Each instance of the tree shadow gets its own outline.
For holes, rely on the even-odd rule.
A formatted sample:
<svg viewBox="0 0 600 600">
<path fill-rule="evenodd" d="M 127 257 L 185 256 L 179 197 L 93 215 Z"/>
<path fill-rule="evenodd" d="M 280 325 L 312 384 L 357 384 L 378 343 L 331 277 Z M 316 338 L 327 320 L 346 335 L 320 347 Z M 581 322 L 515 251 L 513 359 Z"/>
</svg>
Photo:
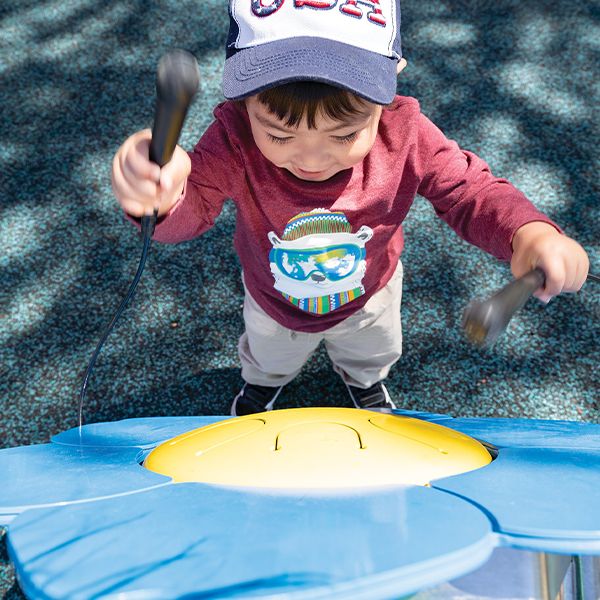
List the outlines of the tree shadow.
<svg viewBox="0 0 600 600">
<path fill-rule="evenodd" d="M 190 111 L 180 143 L 190 149 L 211 120 L 211 109 L 220 99 L 220 78 L 228 20 L 222 2 L 111 0 L 105 2 L 24 0 L 0 6 L 0 38 L 3 50 L 0 142 L 0 281 L 0 394 L 5 408 L 0 426 L 1 446 L 46 442 L 52 434 L 76 425 L 81 378 L 96 343 L 132 279 L 141 250 L 139 238 L 122 219 L 111 195 L 109 174 L 112 155 L 128 135 L 152 123 L 156 62 L 167 49 L 184 47 L 198 56 L 203 87 Z M 510 178 L 588 250 L 597 271 L 600 264 L 600 208 L 598 204 L 596 90 L 600 5 L 586 2 L 555 3 L 550 0 L 452 0 L 442 3 L 403 1 L 403 46 L 410 65 L 399 81 L 399 93 L 417 96 L 424 112 L 461 145 L 482 155 L 497 174 Z M 388 389 L 404 408 L 464 416 L 554 417 L 598 422 L 600 390 L 597 379 L 600 297 L 589 285 L 577 296 L 558 298 L 545 309 L 531 300 L 495 346 L 484 353 L 467 345 L 460 332 L 460 314 L 472 297 L 488 295 L 511 278 L 507 267 L 462 242 L 434 216 L 428 204 L 418 198 L 407 219 L 403 310 L 404 356 L 389 376 Z M 226 414 L 241 384 L 235 343 L 242 330 L 240 268 L 232 247 L 235 214 L 229 205 L 213 229 L 200 239 L 173 247 L 154 245 L 137 295 L 104 347 L 90 382 L 83 414 L 87 422 L 160 415 Z M 349 405 L 345 388 L 321 348 L 294 382 L 288 385 L 277 406 Z M 11 573 L 4 536 L 0 536 L 0 579 L 5 600 L 24 599 Z"/>
</svg>

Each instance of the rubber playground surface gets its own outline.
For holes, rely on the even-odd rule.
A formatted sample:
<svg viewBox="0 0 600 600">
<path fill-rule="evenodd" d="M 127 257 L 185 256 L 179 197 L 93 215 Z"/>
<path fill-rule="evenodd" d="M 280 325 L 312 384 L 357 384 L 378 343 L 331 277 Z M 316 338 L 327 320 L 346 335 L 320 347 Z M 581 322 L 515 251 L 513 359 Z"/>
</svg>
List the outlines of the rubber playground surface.
<svg viewBox="0 0 600 600">
<path fill-rule="evenodd" d="M 77 424 L 79 386 L 92 351 L 132 280 L 140 253 L 140 238 L 121 216 L 110 189 L 109 169 L 113 154 L 127 135 L 152 123 L 156 65 L 163 52 L 174 47 L 188 48 L 199 59 L 202 89 L 189 113 L 180 144 L 190 149 L 210 121 L 212 107 L 221 100 L 220 79 L 228 21 L 223 2 L 23 1 L 0 9 L 1 66 L 0 177 L 0 316 L 1 447 L 37 444 Z M 403 48 L 409 63 L 399 82 L 399 93 L 418 97 L 425 113 L 462 146 L 485 157 L 495 174 L 508 178 L 588 250 L 595 273 L 600 270 L 600 206 L 598 202 L 598 98 L 597 71 L 599 12 L 596 4 L 508 1 L 419 3 L 409 0 L 403 3 Z M 462 311 L 472 298 L 488 295 L 511 279 L 509 268 L 460 240 L 434 213 L 426 201 L 418 197 L 406 221 L 405 279 L 403 301 L 404 355 L 386 384 L 403 408 L 462 417 L 518 417 L 598 422 L 600 415 L 599 351 L 600 327 L 600 285 L 589 283 L 579 294 L 561 297 L 544 306 L 532 299 L 514 319 L 508 331 L 491 349 L 482 351 L 469 345 L 459 329 Z M 213 229 L 200 239 L 175 246 L 153 245 L 137 296 L 107 342 L 90 381 L 83 418 L 89 423 L 137 417 L 224 415 L 241 384 L 235 347 L 242 328 L 242 285 L 232 243 L 235 214 L 229 203 Z M 325 353 L 319 351 L 282 395 L 278 407 L 351 405 L 343 384 L 331 369 Z M 0 556 L 0 590 L 5 598 L 22 598 L 5 553 Z"/>
</svg>

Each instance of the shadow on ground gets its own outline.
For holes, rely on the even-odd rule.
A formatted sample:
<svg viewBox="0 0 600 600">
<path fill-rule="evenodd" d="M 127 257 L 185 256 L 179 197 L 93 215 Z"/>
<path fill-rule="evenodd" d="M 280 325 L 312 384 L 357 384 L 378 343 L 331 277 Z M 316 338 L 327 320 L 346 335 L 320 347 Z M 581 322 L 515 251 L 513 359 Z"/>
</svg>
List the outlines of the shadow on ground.
<svg viewBox="0 0 600 600">
<path fill-rule="evenodd" d="M 4 407 L 0 433 L 3 446 L 46 442 L 51 435 L 77 424 L 77 405 L 82 376 L 98 339 L 133 279 L 140 251 L 140 237 L 122 219 L 110 192 L 110 158 L 127 135 L 152 123 L 155 66 L 166 49 L 182 46 L 199 57 L 203 88 L 189 115 L 180 143 L 190 149 L 210 121 L 211 109 L 221 98 L 219 88 L 227 21 L 222 3 L 72 0 L 63 2 L 29 0 L 0 8 L 1 43 L 3 50 L 0 136 L 1 198 L 0 313 L 1 317 L 0 392 Z M 511 179 L 588 250 L 596 271 L 600 271 L 600 209 L 598 205 L 597 86 L 599 7 L 597 3 L 505 0 L 423 3 L 403 2 L 403 41 L 409 66 L 399 83 L 400 93 L 419 97 L 424 112 L 461 145 L 484 156 L 496 173 Z M 466 344 L 459 327 L 462 310 L 473 297 L 488 294 L 511 279 L 508 267 L 459 240 L 434 214 L 427 202 L 418 198 L 406 222 L 405 281 L 403 315 L 405 356 L 389 378 L 389 389 L 407 408 L 465 416 L 518 416 L 598 421 L 600 390 L 598 385 L 600 290 L 589 284 L 579 295 L 557 298 L 546 307 L 530 301 L 495 347 L 482 353 Z M 208 235 L 178 246 L 153 246 L 137 297 L 105 346 L 90 381 L 84 412 L 87 422 L 156 415 L 226 414 L 240 383 L 235 343 L 242 330 L 242 290 L 232 240 L 235 214 L 230 204 Z M 284 393 L 281 406 L 348 405 L 344 389 L 321 350 Z M 0 566 L 3 598 L 20 597 L 4 555 Z"/>
</svg>

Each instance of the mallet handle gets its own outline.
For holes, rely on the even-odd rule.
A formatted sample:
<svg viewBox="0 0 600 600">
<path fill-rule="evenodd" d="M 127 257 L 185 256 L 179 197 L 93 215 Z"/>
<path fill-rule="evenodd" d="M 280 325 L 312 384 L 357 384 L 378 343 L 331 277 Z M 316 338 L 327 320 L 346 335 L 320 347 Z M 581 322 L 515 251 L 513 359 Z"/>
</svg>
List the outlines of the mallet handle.
<svg viewBox="0 0 600 600">
<path fill-rule="evenodd" d="M 183 50 L 172 50 L 163 56 L 159 62 L 157 71 L 156 90 L 156 108 L 149 154 L 150 160 L 162 167 L 170 160 L 178 140 L 186 114 L 199 85 L 199 72 L 197 62 L 193 55 Z"/>
</svg>

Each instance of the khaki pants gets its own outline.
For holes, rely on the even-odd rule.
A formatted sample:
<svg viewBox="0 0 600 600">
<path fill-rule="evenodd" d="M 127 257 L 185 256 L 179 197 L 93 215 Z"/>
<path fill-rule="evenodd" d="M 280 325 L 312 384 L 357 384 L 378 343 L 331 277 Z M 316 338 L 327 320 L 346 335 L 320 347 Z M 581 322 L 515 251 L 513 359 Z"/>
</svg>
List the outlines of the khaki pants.
<svg viewBox="0 0 600 600">
<path fill-rule="evenodd" d="M 246 382 L 257 385 L 278 387 L 287 384 L 295 378 L 322 340 L 335 370 L 347 384 L 362 388 L 367 388 L 386 377 L 393 364 L 400 358 L 402 350 L 402 335 L 400 315 L 403 269 L 400 261 L 395 272 L 388 284 L 371 298 L 363 308 L 332 328 L 318 333 L 303 333 L 283 327 L 265 313 L 250 295 L 246 288 L 243 312 L 246 330 L 239 340 L 238 350 L 242 366 L 242 377 Z"/>
</svg>

